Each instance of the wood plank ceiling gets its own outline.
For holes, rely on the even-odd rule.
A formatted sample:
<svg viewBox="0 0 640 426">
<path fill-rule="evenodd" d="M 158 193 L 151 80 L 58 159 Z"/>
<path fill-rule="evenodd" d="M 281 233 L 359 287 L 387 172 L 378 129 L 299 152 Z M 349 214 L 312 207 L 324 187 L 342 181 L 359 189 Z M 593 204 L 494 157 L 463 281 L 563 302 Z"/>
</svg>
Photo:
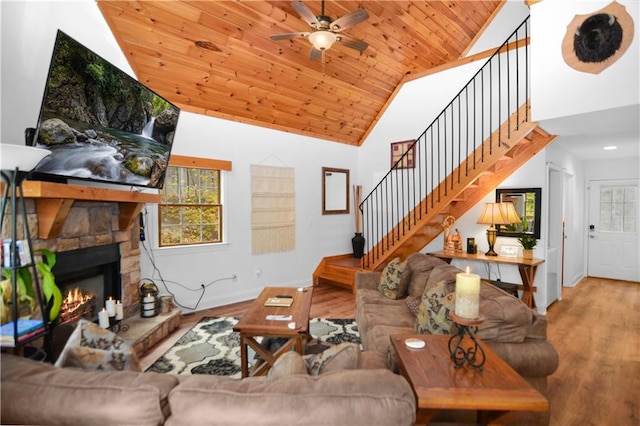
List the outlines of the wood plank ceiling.
<svg viewBox="0 0 640 426">
<path fill-rule="evenodd" d="M 272 34 L 309 31 L 310 27 L 297 13 L 288 1 L 125 1 L 97 0 L 100 10 L 139 80 L 186 111 L 253 124 L 352 145 L 360 145 L 394 95 L 397 87 L 407 79 L 460 58 L 469 48 L 502 4 L 502 0 L 467 1 L 326 1 L 324 13 L 334 20 L 362 7 L 369 15 L 368 19 L 343 32 L 350 37 L 366 41 L 370 45 L 362 53 L 338 43 L 325 52 L 324 60 L 310 60 L 311 43 L 305 38 L 277 41 L 269 39 Z M 321 14 L 321 1 L 303 1 L 316 16 Z"/>
</svg>

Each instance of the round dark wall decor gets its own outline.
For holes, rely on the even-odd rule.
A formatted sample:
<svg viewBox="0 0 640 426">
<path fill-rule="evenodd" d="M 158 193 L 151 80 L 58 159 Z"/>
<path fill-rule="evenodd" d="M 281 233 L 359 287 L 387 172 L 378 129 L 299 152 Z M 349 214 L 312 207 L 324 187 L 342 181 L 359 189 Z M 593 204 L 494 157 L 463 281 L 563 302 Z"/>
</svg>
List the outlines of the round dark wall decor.
<svg viewBox="0 0 640 426">
<path fill-rule="evenodd" d="M 623 55 L 631 43 L 634 33 L 634 22 L 624 7 L 618 3 L 614 2 L 606 7 L 590 15 L 576 15 L 568 27 L 562 46 L 563 58 L 568 65 L 577 70 L 597 74 L 611 65 Z"/>
<path fill-rule="evenodd" d="M 576 56 L 583 62 L 601 62 L 614 55 L 619 48 L 622 41 L 623 31 L 615 16 L 607 14 L 599 13 L 588 18 L 579 26 L 574 37 L 574 48 Z"/>
</svg>

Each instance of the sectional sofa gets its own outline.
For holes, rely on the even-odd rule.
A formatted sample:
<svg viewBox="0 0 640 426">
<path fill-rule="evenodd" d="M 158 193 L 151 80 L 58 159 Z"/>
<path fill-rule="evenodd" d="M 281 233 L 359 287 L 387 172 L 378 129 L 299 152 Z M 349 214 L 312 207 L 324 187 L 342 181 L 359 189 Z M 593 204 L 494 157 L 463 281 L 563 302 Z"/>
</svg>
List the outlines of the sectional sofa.
<svg viewBox="0 0 640 426">
<path fill-rule="evenodd" d="M 383 275 L 389 273 L 388 268 L 381 272 L 358 272 L 355 279 L 356 291 L 356 320 L 365 351 L 375 351 L 387 357 L 389 368 L 397 372 L 397 364 L 388 337 L 393 334 L 421 333 L 446 334 L 444 320 L 446 297 L 455 291 L 456 274 L 463 271 L 437 258 L 421 253 L 414 253 L 391 271 L 397 281 L 392 289 L 381 284 Z M 482 282 L 480 292 L 480 313 L 486 318 L 475 334 L 535 388 L 547 397 L 547 379 L 557 368 L 559 361 L 558 355 L 552 344 L 546 339 L 547 319 L 536 311 L 529 308 L 517 298 L 486 282 Z M 548 424 L 548 412 L 541 415 L 532 415 L 527 422 L 531 424 Z M 429 318 L 425 317 L 425 306 L 431 307 L 438 306 L 438 311 L 432 309 Z M 420 324 L 421 316 L 427 324 Z"/>
<path fill-rule="evenodd" d="M 90 371 L 73 368 L 62 368 L 4 353 L 1 360 L 2 390 L 0 422 L 4 424 L 89 425 L 239 425 L 305 425 L 314 424 L 333 425 L 356 424 L 379 425 L 412 425 L 415 420 L 415 399 L 410 386 L 405 379 L 384 368 L 362 368 L 328 372 L 315 376 L 307 374 L 283 374 L 276 376 L 239 379 L 202 375 L 180 376 L 147 372 L 119 371 Z"/>
</svg>

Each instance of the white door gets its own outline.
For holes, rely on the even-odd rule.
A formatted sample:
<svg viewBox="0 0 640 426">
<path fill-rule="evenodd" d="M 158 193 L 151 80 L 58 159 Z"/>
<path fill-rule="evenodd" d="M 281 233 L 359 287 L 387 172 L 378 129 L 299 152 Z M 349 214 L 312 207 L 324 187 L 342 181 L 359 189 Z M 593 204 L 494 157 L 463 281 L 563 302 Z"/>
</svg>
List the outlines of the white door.
<svg viewBox="0 0 640 426">
<path fill-rule="evenodd" d="M 640 208 L 639 198 L 640 192 L 638 179 L 630 180 L 602 180 L 589 182 L 588 255 L 587 275 L 591 276 L 632 281 L 640 281 L 640 232 L 639 228 Z"/>
</svg>

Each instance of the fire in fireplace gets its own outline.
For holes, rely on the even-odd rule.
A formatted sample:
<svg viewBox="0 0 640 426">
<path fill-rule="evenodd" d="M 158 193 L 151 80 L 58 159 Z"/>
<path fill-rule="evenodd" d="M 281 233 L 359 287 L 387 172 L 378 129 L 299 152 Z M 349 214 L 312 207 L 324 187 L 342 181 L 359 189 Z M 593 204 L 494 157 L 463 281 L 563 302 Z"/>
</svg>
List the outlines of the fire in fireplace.
<svg viewBox="0 0 640 426">
<path fill-rule="evenodd" d="M 59 322 L 64 323 L 73 321 L 93 315 L 96 304 L 96 298 L 94 293 L 83 291 L 80 287 L 76 287 L 72 290 L 70 290 L 64 299 L 61 308 Z"/>
<path fill-rule="evenodd" d="M 57 253 L 57 260 L 53 270 L 56 277 L 56 282 L 65 297 L 61 310 L 59 324 L 70 322 L 83 318 L 93 321 L 97 320 L 99 311 L 105 304 L 105 300 L 109 298 L 120 299 L 121 293 L 120 258 L 119 244 L 112 244 L 108 245 L 92 247 Z"/>
</svg>

